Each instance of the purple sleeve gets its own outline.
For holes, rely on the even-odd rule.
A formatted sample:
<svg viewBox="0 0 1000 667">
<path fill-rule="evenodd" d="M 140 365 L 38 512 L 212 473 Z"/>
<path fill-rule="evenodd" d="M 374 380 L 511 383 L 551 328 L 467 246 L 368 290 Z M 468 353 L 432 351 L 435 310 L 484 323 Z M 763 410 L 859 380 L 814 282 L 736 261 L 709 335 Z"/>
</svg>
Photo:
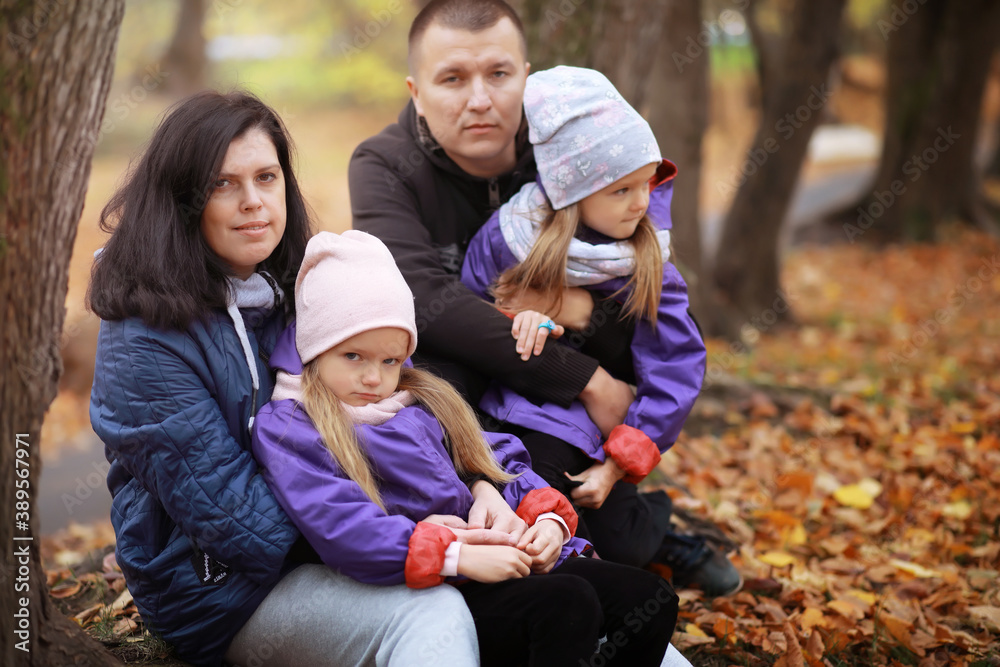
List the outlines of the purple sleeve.
<svg viewBox="0 0 1000 667">
<path fill-rule="evenodd" d="M 655 329 L 646 322 L 637 322 L 632 345 L 633 359 L 637 384 L 637 395 L 626 417 L 625 424 L 641 430 L 664 452 L 675 442 L 701 388 L 705 371 L 706 349 L 696 326 L 688 312 L 687 288 L 680 274 L 670 262 L 665 264 L 662 290 Z"/>
<path fill-rule="evenodd" d="M 380 585 L 392 585 L 405 583 L 404 570 L 415 523 L 404 516 L 387 514 L 367 496 L 355 482 L 340 476 L 338 467 L 301 407 L 290 400 L 270 402 L 256 416 L 253 440 L 253 452 L 262 468 L 266 480 L 282 507 L 316 551 L 325 564 L 361 582 Z"/>
<path fill-rule="evenodd" d="M 471 241 L 467 249 L 461 273 L 461 280 L 470 290 L 482 298 L 492 303 L 493 300 L 489 293 L 490 288 L 502 272 L 514 265 L 516 261 L 503 238 L 499 223 L 499 212 L 495 212 L 486 224 L 481 227 Z"/>
<path fill-rule="evenodd" d="M 549 486 L 546 482 L 531 469 L 529 455 L 520 440 L 513 435 L 501 433 L 484 432 L 484 436 L 494 453 L 495 458 L 502 468 L 517 477 L 506 485 L 501 493 L 511 509 L 516 510 L 525 496 L 533 490 L 545 488 Z"/>
</svg>

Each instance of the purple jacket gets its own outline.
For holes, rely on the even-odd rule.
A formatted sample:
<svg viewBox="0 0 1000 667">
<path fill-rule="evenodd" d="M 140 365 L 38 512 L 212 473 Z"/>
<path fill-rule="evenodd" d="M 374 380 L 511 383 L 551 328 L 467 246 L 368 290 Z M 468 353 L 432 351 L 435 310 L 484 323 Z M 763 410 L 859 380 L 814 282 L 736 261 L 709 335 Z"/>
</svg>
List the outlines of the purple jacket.
<svg viewBox="0 0 1000 667">
<path fill-rule="evenodd" d="M 344 476 L 299 402 L 289 399 L 269 402 L 256 414 L 252 448 L 266 481 L 289 516 L 326 564 L 363 583 L 386 585 L 405 583 L 415 588 L 439 583 L 445 548 L 455 538 L 447 528 L 419 522 L 431 514 L 455 515 L 467 520 L 473 501 L 471 492 L 458 475 L 443 442 L 442 430 L 434 417 L 421 406 L 409 406 L 381 426 L 359 425 L 357 429 L 378 479 L 386 512 L 369 499 L 357 484 Z M 550 498 L 543 490 L 554 491 L 530 469 L 530 460 L 519 440 L 507 434 L 484 433 L 501 467 L 518 477 L 506 485 L 501 494 L 523 518 L 526 499 Z M 270 360 L 271 367 L 299 375 L 303 366 L 294 345 L 294 328 L 289 328 L 278 342 Z M 573 538 L 565 545 L 559 562 L 573 552 L 581 553 L 591 545 L 580 538 Z M 544 502 L 533 515 L 556 508 Z"/>
<path fill-rule="evenodd" d="M 675 442 L 701 388 L 705 370 L 706 350 L 698 329 L 689 314 L 686 285 L 673 263 L 664 262 L 663 286 L 655 329 L 644 321 L 636 324 L 631 346 L 637 394 L 624 423 L 628 428 L 613 434 L 602 448 L 602 435 L 578 400 L 567 409 L 552 403 L 534 403 L 495 382 L 484 396 L 479 407 L 496 419 L 551 434 L 577 447 L 594 460 L 603 461 L 608 453 L 630 474 L 626 479 L 638 482 L 655 464 L 657 458 Z M 483 298 L 492 301 L 489 288 L 502 272 L 518 263 L 504 240 L 496 212 L 473 238 L 468 249 L 462 271 L 462 282 Z M 675 168 L 667 161 L 657 174 L 661 179 L 650 194 L 648 214 L 657 226 L 664 229 L 671 229 L 670 206 Z M 587 288 L 603 299 L 625 286 L 626 278 L 616 278 Z M 629 289 L 614 297 L 622 303 L 628 298 Z M 626 435 L 627 443 L 620 441 Z"/>
</svg>

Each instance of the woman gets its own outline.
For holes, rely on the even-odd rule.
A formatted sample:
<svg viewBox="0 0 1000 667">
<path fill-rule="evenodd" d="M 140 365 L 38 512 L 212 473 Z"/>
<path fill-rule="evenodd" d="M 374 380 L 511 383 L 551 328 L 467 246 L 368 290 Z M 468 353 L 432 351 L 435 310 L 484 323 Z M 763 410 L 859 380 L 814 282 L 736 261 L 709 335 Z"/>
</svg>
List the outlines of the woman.
<svg viewBox="0 0 1000 667">
<path fill-rule="evenodd" d="M 242 665 L 477 664 L 475 625 L 459 593 L 446 587 L 426 591 L 360 585 L 320 564 L 301 564 L 308 549 L 264 482 L 249 451 L 253 415 L 269 398 L 274 384 L 266 364 L 277 337 L 294 312 L 294 282 L 310 232 L 309 216 L 291 166 L 289 137 L 276 113 L 250 94 L 204 92 L 180 103 L 160 124 L 147 149 L 101 215 L 101 226 L 113 234 L 94 265 L 88 301 L 102 319 L 91 405 L 91 423 L 106 445 L 117 559 L 144 620 L 186 660 L 197 665 L 219 665 L 223 660 Z"/>
</svg>

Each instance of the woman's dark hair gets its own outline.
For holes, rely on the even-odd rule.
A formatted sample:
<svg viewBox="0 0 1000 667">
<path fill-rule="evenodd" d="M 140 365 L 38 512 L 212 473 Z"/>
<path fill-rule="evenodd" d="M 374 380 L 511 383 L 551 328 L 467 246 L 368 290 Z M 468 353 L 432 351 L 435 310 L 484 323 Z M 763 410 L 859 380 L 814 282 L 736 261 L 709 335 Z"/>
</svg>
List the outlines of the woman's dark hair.
<svg viewBox="0 0 1000 667">
<path fill-rule="evenodd" d="M 260 129 L 272 139 L 285 180 L 286 227 L 278 246 L 258 268 L 268 271 L 284 290 L 289 307 L 294 311 L 294 283 L 311 231 L 310 216 L 291 165 L 292 142 L 279 116 L 252 93 L 204 91 L 180 102 L 167 112 L 137 164 L 133 164 L 124 183 L 101 212 L 100 229 L 113 234 L 93 265 L 87 305 L 103 320 L 117 320 L 136 315 L 153 327 L 185 329 L 192 321 L 205 317 L 211 308 L 226 307 L 230 267 L 209 247 L 201 232 L 201 218 L 231 142 L 253 129 Z"/>
</svg>

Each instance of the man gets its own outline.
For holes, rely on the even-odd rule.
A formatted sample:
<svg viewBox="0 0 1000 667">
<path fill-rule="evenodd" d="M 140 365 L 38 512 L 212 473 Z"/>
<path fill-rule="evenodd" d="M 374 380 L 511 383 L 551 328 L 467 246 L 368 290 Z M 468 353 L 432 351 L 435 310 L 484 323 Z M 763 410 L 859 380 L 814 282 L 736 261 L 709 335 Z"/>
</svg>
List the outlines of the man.
<svg viewBox="0 0 1000 667">
<path fill-rule="evenodd" d="M 567 405 L 578 398 L 605 436 L 623 420 L 634 397 L 627 384 L 614 378 L 590 353 L 631 367 L 630 349 L 619 342 L 631 340 L 631 323 L 619 320 L 620 305 L 611 300 L 597 302 L 583 289 L 566 289 L 561 309 L 552 318 L 566 328 L 583 332 L 584 344 L 579 352 L 564 345 L 550 345 L 526 360 L 516 353 L 509 318 L 464 287 L 458 277 L 468 242 L 493 211 L 537 175 L 522 113 L 523 91 L 530 68 L 521 20 L 503 0 L 432 0 L 412 23 L 409 40 L 410 102 L 395 123 L 360 145 L 351 159 L 349 177 L 354 227 L 378 236 L 389 248 L 415 296 L 419 345 L 416 359 L 456 385 L 475 406 L 489 380 L 500 381 L 527 398 Z M 725 595 L 739 588 L 739 575 L 726 558 L 697 538 L 678 537 L 669 530 L 669 499 L 663 494 L 637 494 L 634 484 L 615 484 L 601 507 L 580 513 L 586 525 L 580 534 L 603 546 L 597 549 L 607 559 L 643 566 L 655 560 L 670 565 L 681 584 L 698 584 L 710 594 Z M 561 472 L 541 475 L 550 483 L 577 500 L 591 483 L 586 467 L 570 470 L 585 485 L 571 492 Z M 594 467 L 607 479 L 618 480 L 625 474 L 610 459 Z M 552 438 L 541 433 L 514 431 L 527 443 Z M 621 556 L 608 554 L 619 546 Z"/>
</svg>

